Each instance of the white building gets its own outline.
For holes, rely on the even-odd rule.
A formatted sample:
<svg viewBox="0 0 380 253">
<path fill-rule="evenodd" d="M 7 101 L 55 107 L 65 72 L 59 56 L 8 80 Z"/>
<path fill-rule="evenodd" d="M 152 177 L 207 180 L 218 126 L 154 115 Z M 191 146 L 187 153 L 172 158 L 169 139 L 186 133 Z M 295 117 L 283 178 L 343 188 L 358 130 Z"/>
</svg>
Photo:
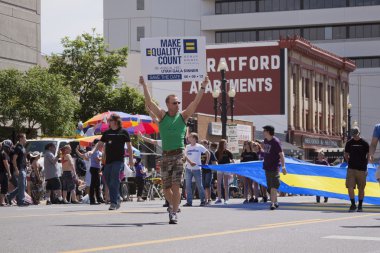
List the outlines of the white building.
<svg viewBox="0 0 380 253">
<path fill-rule="evenodd" d="M 24 70 L 39 63 L 41 46 L 41 29 L 40 25 L 41 15 L 41 0 L 4 0 L 0 2 L 0 69 L 13 68 Z"/>
<path fill-rule="evenodd" d="M 230 43 L 277 40 L 282 36 L 297 34 L 311 41 L 319 47 L 335 53 L 340 56 L 348 57 L 355 60 L 358 68 L 350 77 L 350 101 L 352 105 L 352 121 L 356 120 L 361 128 L 363 137 L 370 141 L 374 124 L 380 121 L 379 116 L 380 98 L 380 0 L 250 0 L 190 0 L 106 0 L 104 4 L 104 34 L 112 49 L 128 45 L 131 51 L 139 51 L 139 41 L 141 37 L 174 36 L 200 35 L 206 37 L 207 44 Z M 139 74 L 140 63 L 135 65 L 130 60 L 125 81 L 135 83 Z"/>
</svg>

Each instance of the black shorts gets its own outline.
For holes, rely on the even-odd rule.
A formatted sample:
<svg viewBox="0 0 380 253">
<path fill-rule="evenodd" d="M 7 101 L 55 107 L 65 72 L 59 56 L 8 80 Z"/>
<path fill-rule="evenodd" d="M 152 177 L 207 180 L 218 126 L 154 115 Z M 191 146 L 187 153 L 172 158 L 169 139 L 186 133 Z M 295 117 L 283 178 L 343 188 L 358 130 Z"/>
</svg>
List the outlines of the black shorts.
<svg viewBox="0 0 380 253">
<path fill-rule="evenodd" d="M 280 186 L 280 175 L 278 170 L 272 171 L 266 170 L 265 172 L 267 184 L 267 189 L 269 193 L 270 191 L 270 189 L 273 188 L 278 189 Z"/>
<path fill-rule="evenodd" d="M 63 171 L 62 178 L 62 190 L 65 191 L 71 191 L 75 189 L 75 184 L 73 176 L 71 172 L 69 171 Z"/>
<path fill-rule="evenodd" d="M 3 194 L 7 194 L 8 192 L 8 178 L 6 173 L 4 172 L 0 172 L 0 179 L 1 191 L 0 193 Z"/>
<path fill-rule="evenodd" d="M 45 181 L 47 182 L 46 185 L 46 190 L 51 191 L 61 190 L 61 183 L 58 177 L 54 178 L 48 179 Z"/>
</svg>

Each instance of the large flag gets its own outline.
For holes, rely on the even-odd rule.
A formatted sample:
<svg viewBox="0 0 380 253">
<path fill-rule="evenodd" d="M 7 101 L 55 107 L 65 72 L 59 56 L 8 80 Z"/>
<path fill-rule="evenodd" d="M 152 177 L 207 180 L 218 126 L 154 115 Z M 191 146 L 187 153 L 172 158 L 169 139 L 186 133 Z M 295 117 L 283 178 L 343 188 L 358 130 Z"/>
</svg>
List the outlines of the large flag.
<svg viewBox="0 0 380 253">
<path fill-rule="evenodd" d="M 295 159 L 286 157 L 285 162 L 286 163 L 287 175 L 280 174 L 281 183 L 279 191 L 288 193 L 297 194 L 315 195 L 341 199 L 349 200 L 347 189 L 345 186 L 345 182 L 347 171 L 347 164 L 341 164 L 337 166 L 330 166 L 318 165 Z M 250 178 L 262 185 L 266 186 L 265 172 L 262 168 L 262 161 L 258 161 L 254 162 L 250 162 L 233 164 L 202 166 L 214 170 L 236 174 Z M 379 182 L 375 179 L 376 165 L 369 164 L 368 169 L 367 184 L 365 190 L 365 195 L 364 202 L 371 204 L 375 204 L 380 205 L 380 189 Z M 357 190 L 355 190 L 356 195 L 357 197 Z"/>
</svg>

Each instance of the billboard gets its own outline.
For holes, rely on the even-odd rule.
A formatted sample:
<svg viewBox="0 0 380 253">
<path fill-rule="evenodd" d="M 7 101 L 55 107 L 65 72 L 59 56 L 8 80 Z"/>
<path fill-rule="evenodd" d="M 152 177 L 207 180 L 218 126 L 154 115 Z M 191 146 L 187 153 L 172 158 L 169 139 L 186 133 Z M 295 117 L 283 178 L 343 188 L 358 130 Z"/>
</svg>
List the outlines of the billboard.
<svg viewBox="0 0 380 253">
<path fill-rule="evenodd" d="M 227 64 L 227 68 L 225 76 L 227 82 L 226 91 L 233 87 L 236 92 L 234 103 L 234 115 L 238 116 L 259 115 L 285 115 L 285 74 L 284 51 L 275 43 L 271 44 L 257 45 L 241 44 L 243 45 L 224 45 L 211 47 L 207 47 L 206 52 L 206 63 L 207 73 L 210 79 L 210 84 L 207 85 L 204 96 L 196 112 L 210 114 L 214 114 L 214 101 L 212 95 L 213 89 L 220 89 L 221 83 L 221 73 L 217 71 L 218 65 L 221 59 L 225 60 Z M 194 99 L 200 86 L 199 82 L 182 82 L 182 100 L 184 109 Z M 218 99 L 221 101 L 221 94 Z M 229 102 L 228 94 L 227 101 Z"/>
<path fill-rule="evenodd" d="M 159 38 L 142 38 L 140 43 L 141 49 L 141 66 L 142 74 L 147 81 L 196 81 L 203 80 L 205 76 L 206 65 L 205 46 L 206 42 L 204 37 L 187 37 L 165 38 L 157 37 Z"/>
</svg>

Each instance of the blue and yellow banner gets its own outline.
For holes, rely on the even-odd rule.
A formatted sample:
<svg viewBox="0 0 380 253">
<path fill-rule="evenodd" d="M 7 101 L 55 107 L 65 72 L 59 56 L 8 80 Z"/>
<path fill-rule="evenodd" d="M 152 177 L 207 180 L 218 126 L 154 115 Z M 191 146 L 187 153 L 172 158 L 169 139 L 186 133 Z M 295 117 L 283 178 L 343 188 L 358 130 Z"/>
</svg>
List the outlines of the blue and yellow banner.
<svg viewBox="0 0 380 253">
<path fill-rule="evenodd" d="M 345 183 L 347 168 L 347 164 L 341 164 L 337 166 L 330 166 L 318 165 L 287 157 L 285 160 L 287 172 L 287 175 L 280 174 L 281 183 L 279 191 L 288 193 L 297 194 L 314 195 L 349 200 L 347 189 Z M 262 161 L 258 161 L 254 162 L 240 163 L 235 164 L 215 165 L 203 166 L 210 169 L 218 171 L 231 173 L 250 178 L 262 185 L 266 186 L 265 172 L 262 168 Z M 367 184 L 365 190 L 365 195 L 364 202 L 371 204 L 380 205 L 380 189 L 379 182 L 375 179 L 376 165 L 369 164 L 368 169 Z"/>
</svg>

